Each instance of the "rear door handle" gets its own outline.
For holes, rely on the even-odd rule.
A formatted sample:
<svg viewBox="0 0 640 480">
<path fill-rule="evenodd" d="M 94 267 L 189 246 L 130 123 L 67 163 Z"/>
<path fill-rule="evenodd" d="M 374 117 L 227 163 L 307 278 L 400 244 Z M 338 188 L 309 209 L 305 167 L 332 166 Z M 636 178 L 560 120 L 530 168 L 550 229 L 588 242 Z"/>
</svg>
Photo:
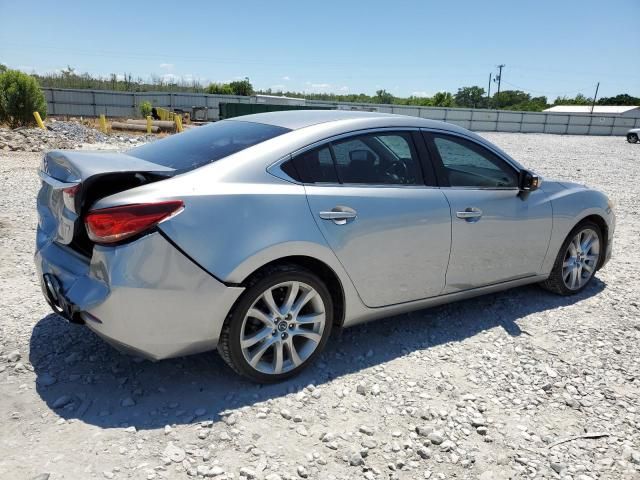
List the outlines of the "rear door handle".
<svg viewBox="0 0 640 480">
<path fill-rule="evenodd" d="M 335 224 L 340 225 L 346 224 L 348 220 L 355 219 L 357 216 L 357 212 L 353 209 L 349 207 L 335 207 L 329 211 L 323 211 L 319 212 L 320 218 L 326 220 L 332 220 Z"/>
<path fill-rule="evenodd" d="M 477 221 L 482 217 L 483 213 L 480 209 L 474 207 L 470 207 L 462 211 L 456 212 L 457 218 L 463 219 L 469 222 Z"/>
</svg>

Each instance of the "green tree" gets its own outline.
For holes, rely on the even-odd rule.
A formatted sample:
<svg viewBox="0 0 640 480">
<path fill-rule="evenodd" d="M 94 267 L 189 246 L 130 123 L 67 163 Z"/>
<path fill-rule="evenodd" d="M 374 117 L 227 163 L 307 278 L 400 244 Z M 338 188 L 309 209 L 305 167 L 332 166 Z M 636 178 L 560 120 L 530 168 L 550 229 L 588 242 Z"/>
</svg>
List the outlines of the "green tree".
<svg viewBox="0 0 640 480">
<path fill-rule="evenodd" d="M 246 96 L 250 96 L 254 94 L 254 90 L 252 85 L 246 76 L 244 80 L 230 82 L 229 86 L 231 90 L 234 95 Z"/>
<path fill-rule="evenodd" d="M 0 122 L 6 122 L 13 128 L 20 126 L 27 125 L 35 123 L 33 113 L 37 111 L 43 119 L 46 117 L 47 109 L 46 101 L 43 93 L 38 84 L 37 80 L 29 75 L 15 70 L 8 70 L 0 74 Z"/>
<path fill-rule="evenodd" d="M 381 89 L 376 91 L 376 95 L 372 99 L 374 103 L 387 104 L 392 104 L 394 101 L 394 96 L 390 93 L 385 90 L 386 89 Z"/>
<path fill-rule="evenodd" d="M 0 64 L 0 73 L 3 73 L 7 71 L 8 69 L 5 64 Z"/>
<path fill-rule="evenodd" d="M 485 108 L 487 104 L 487 100 L 485 96 L 485 91 L 483 88 L 476 86 L 459 88 L 454 97 L 456 107 L 475 108 Z"/>
<path fill-rule="evenodd" d="M 205 89 L 206 93 L 213 94 L 228 95 L 232 95 L 233 91 L 229 84 L 221 83 L 212 83 Z"/>
<path fill-rule="evenodd" d="M 413 95 L 405 99 L 397 98 L 396 97 L 396 101 L 401 102 L 401 104 L 409 105 L 422 106 L 433 106 L 431 97 L 419 97 Z"/>
<path fill-rule="evenodd" d="M 541 111 L 549 107 L 548 101 L 546 96 L 541 96 L 539 97 L 534 97 L 524 106 L 527 108 L 522 108 L 519 110 L 536 111 Z"/>
<path fill-rule="evenodd" d="M 454 104 L 454 99 L 453 95 L 449 92 L 438 92 L 432 97 L 431 101 L 432 105 L 438 107 L 452 107 Z"/>
<path fill-rule="evenodd" d="M 562 97 L 557 97 L 555 101 L 554 100 L 554 105 L 592 105 L 592 99 L 587 97 L 581 93 L 579 93 L 573 98 L 564 96 Z"/>
<path fill-rule="evenodd" d="M 619 94 L 613 97 L 603 97 L 596 102 L 600 105 L 612 105 L 635 106 L 640 106 L 640 98 L 631 96 L 628 94 Z"/>
<path fill-rule="evenodd" d="M 498 109 L 514 109 L 515 105 L 523 104 L 530 101 L 532 99 L 528 93 L 518 90 L 506 90 L 499 93 L 497 93 L 492 97 L 491 106 Z"/>
</svg>

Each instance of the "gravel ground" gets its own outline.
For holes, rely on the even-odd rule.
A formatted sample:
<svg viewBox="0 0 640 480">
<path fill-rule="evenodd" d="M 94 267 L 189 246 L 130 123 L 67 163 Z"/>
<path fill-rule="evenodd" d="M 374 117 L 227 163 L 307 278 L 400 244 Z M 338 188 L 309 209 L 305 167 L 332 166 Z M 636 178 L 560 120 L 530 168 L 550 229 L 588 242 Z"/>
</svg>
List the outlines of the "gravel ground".
<svg viewBox="0 0 640 480">
<path fill-rule="evenodd" d="M 135 146 L 155 138 L 149 135 L 135 135 L 119 132 L 104 134 L 92 127 L 75 121 L 58 121 L 49 118 L 46 123 L 46 131 L 39 128 L 23 128 L 11 129 L 4 127 L 0 127 L 0 151 L 16 151 L 39 152 L 57 149 L 93 148 L 93 149 L 120 148 L 124 145 Z"/>
<path fill-rule="evenodd" d="M 543 175 L 586 183 L 603 190 L 615 201 L 618 220 L 613 259 L 586 291 L 573 298 L 560 298 L 532 286 L 387 319 L 347 330 L 332 339 L 321 360 L 299 377 L 284 384 L 262 387 L 242 381 L 213 353 L 154 363 L 119 354 L 83 327 L 70 325 L 50 313 L 40 293 L 32 260 L 36 220 L 35 197 L 38 186 L 36 170 L 41 154 L 0 151 L 0 466 L 0 479 L 82 479 L 89 478 L 178 479 L 194 477 L 277 480 L 290 478 L 451 479 L 563 478 L 579 480 L 640 478 L 640 258 L 635 251 L 640 234 L 640 147 L 618 138 L 493 133 L 485 136 Z"/>
</svg>

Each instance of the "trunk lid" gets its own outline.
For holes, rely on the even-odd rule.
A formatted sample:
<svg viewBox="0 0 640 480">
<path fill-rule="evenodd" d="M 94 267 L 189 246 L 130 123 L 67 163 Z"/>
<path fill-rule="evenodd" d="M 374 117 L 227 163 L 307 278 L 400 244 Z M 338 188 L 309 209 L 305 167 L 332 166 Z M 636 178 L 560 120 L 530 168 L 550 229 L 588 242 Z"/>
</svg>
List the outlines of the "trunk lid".
<svg viewBox="0 0 640 480">
<path fill-rule="evenodd" d="M 174 174 L 174 169 L 160 165 L 122 153 L 114 152 L 68 151 L 51 151 L 44 156 L 40 174 L 42 184 L 37 201 L 39 217 L 39 242 L 47 240 L 66 245 L 87 256 L 91 255 L 92 245 L 87 236 L 82 220 L 83 215 L 98 199 L 135 187 L 167 178 Z"/>
</svg>

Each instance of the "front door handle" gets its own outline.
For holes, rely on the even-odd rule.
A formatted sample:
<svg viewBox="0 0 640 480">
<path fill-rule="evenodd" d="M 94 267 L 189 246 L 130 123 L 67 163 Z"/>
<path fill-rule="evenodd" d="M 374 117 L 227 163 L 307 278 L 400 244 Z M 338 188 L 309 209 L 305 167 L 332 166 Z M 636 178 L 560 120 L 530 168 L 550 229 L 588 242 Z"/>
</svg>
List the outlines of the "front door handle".
<svg viewBox="0 0 640 480">
<path fill-rule="evenodd" d="M 473 222 L 477 221 L 482 217 L 483 213 L 480 209 L 473 207 L 469 207 L 462 211 L 458 211 L 456 214 L 458 218 L 463 219 L 469 222 Z"/>
<path fill-rule="evenodd" d="M 338 206 L 329 211 L 323 211 L 319 212 L 320 218 L 326 220 L 332 220 L 335 224 L 340 225 L 346 224 L 348 220 L 355 219 L 357 216 L 357 212 L 353 209 L 349 207 L 344 207 Z"/>
</svg>

